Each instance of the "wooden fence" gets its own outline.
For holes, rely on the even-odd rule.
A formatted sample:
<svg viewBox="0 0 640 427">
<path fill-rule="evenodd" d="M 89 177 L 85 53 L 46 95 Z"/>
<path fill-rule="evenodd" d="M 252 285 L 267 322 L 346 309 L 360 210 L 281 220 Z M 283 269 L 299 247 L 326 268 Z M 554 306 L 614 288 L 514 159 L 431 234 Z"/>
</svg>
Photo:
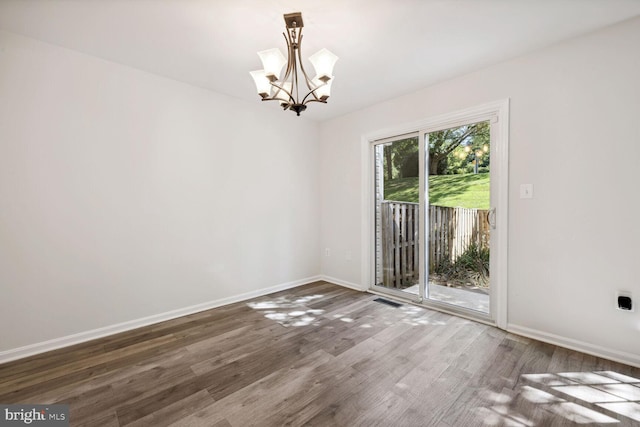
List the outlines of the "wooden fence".
<svg viewBox="0 0 640 427">
<path fill-rule="evenodd" d="M 440 207 L 431 205 L 429 209 L 430 226 L 429 231 L 429 266 L 431 271 L 442 261 L 448 259 L 453 262 L 473 244 L 482 248 L 489 247 L 490 227 L 488 220 L 488 210 Z"/>
<path fill-rule="evenodd" d="M 413 203 L 383 201 L 381 205 L 380 262 L 382 266 L 382 279 L 385 286 L 396 288 L 405 288 L 417 283 L 419 275 L 419 250 L 418 246 L 419 220 L 419 204 Z M 429 205 L 429 269 L 433 270 L 441 261 L 448 259 L 453 262 L 473 243 L 481 247 L 489 247 L 490 228 L 487 210 L 444 207 Z"/>
<path fill-rule="evenodd" d="M 379 254 L 382 267 L 382 278 L 384 286 L 402 289 L 416 284 L 419 277 L 419 251 L 418 243 L 419 205 L 415 203 L 405 203 L 385 201 L 381 203 L 381 250 Z"/>
</svg>

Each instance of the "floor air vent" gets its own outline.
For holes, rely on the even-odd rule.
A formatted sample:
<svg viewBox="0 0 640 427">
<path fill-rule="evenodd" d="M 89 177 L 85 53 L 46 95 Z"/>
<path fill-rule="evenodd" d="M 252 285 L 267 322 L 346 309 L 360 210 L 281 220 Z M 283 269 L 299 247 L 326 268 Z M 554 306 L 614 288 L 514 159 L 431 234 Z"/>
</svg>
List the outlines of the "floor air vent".
<svg viewBox="0 0 640 427">
<path fill-rule="evenodd" d="M 404 304 L 399 303 L 383 298 L 377 298 L 373 300 L 373 301 L 388 305 L 396 308 L 401 306 Z"/>
</svg>

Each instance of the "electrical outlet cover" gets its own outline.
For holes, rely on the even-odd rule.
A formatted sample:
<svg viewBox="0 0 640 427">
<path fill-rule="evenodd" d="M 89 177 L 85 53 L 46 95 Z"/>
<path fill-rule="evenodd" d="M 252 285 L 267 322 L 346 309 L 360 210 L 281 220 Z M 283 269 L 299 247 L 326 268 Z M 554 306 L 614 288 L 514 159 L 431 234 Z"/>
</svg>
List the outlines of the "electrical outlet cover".
<svg viewBox="0 0 640 427">
<path fill-rule="evenodd" d="M 616 293 L 616 308 L 622 311 L 631 312 L 635 311 L 635 307 L 633 301 L 631 293 L 626 291 L 620 291 Z"/>
</svg>

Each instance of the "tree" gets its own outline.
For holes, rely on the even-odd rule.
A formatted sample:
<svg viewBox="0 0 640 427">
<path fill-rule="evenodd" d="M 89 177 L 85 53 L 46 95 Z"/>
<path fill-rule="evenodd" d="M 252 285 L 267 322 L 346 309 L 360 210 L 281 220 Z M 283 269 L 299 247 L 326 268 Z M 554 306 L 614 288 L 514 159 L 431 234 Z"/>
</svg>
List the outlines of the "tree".
<svg viewBox="0 0 640 427">
<path fill-rule="evenodd" d="M 490 164 L 490 128 L 488 122 L 481 122 L 476 124 L 476 130 L 461 144 L 453 151 L 449 155 L 447 159 L 448 164 L 447 173 L 471 173 L 474 169 L 474 165 L 477 156 L 477 162 L 478 168 L 488 168 Z"/>
<path fill-rule="evenodd" d="M 405 164 L 410 157 L 415 155 L 416 159 L 418 154 L 418 137 L 413 137 L 395 141 L 389 144 L 384 147 L 384 168 L 386 177 L 384 178 L 387 180 L 399 178 L 403 177 L 418 176 L 417 169 L 417 165 L 414 171 L 405 167 Z"/>
<path fill-rule="evenodd" d="M 429 133 L 428 138 L 429 160 L 429 175 L 438 175 L 469 172 L 467 169 L 473 158 L 474 153 L 490 143 L 490 130 L 488 121 L 471 124 Z M 419 173 L 419 146 L 417 137 L 412 137 L 395 141 L 384 146 L 384 170 L 385 180 L 391 180 L 399 178 L 417 177 Z M 489 154 L 485 153 L 479 160 L 479 166 L 489 166 Z"/>
<path fill-rule="evenodd" d="M 413 137 L 394 142 L 394 147 L 395 155 L 393 160 L 395 169 L 397 170 L 400 178 L 413 177 L 418 177 L 418 168 L 416 163 L 415 171 L 410 168 L 407 168 L 407 162 L 410 162 L 413 157 L 417 160 L 419 150 L 418 139 L 417 137 Z"/>
<path fill-rule="evenodd" d="M 386 180 L 390 180 L 393 179 L 393 165 L 392 161 L 393 155 L 393 146 L 391 144 L 384 146 L 384 149 L 383 149 L 385 157 L 384 162 L 385 169 L 386 175 Z"/>
<path fill-rule="evenodd" d="M 429 175 L 441 175 L 447 172 L 450 156 L 461 144 L 468 145 L 472 145 L 475 139 L 484 139 L 480 135 L 488 134 L 489 127 L 487 122 L 477 123 L 430 133 L 429 136 Z"/>
</svg>

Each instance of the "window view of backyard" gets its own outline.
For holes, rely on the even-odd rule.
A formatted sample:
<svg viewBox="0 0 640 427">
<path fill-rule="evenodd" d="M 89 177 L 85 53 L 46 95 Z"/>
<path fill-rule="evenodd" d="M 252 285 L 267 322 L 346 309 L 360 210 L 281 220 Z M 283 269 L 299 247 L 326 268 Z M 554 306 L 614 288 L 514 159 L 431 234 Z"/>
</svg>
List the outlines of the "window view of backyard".
<svg viewBox="0 0 640 427">
<path fill-rule="evenodd" d="M 428 265 L 430 296 L 444 301 L 457 300 L 460 305 L 488 312 L 489 269 L 489 228 L 488 218 L 490 203 L 490 134 L 488 121 L 429 133 L 426 138 L 429 152 L 428 161 Z M 417 294 L 419 279 L 418 246 L 419 160 L 418 137 L 414 136 L 379 146 L 376 152 L 377 207 L 379 212 L 377 272 L 377 282 L 383 286 Z M 467 291 L 477 295 L 466 295 Z"/>
</svg>

